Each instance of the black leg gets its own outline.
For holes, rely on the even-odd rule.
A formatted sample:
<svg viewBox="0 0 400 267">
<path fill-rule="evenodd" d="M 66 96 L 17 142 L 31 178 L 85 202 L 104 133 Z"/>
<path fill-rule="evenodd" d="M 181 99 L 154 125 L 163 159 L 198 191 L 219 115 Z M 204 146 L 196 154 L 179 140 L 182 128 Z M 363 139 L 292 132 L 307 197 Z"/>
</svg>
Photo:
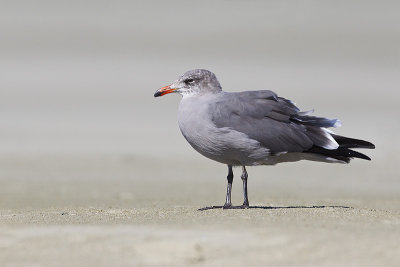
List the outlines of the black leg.
<svg viewBox="0 0 400 267">
<path fill-rule="evenodd" d="M 233 176 L 232 166 L 230 165 L 228 165 L 228 172 L 227 181 L 228 181 L 226 197 L 226 201 L 223 207 L 224 208 L 230 208 L 232 206 L 231 199 L 231 192 L 232 188 Z"/>
<path fill-rule="evenodd" d="M 243 205 L 239 206 L 233 206 L 231 202 L 231 194 L 233 179 L 233 175 L 232 166 L 228 164 L 228 174 L 227 179 L 228 183 L 227 187 L 226 200 L 225 204 L 222 206 L 214 206 L 202 208 L 198 209 L 201 210 L 206 210 L 222 208 L 225 209 L 245 209 L 249 208 L 249 204 L 247 190 L 247 181 L 248 175 L 245 166 L 242 166 L 242 170 L 243 170 L 241 178 L 242 178 L 243 182 L 243 188 L 244 200 Z"/>
<path fill-rule="evenodd" d="M 247 183 L 248 175 L 245 166 L 242 166 L 242 173 L 241 178 L 243 182 L 243 193 L 244 197 L 243 208 L 249 208 L 248 194 L 247 189 Z"/>
</svg>

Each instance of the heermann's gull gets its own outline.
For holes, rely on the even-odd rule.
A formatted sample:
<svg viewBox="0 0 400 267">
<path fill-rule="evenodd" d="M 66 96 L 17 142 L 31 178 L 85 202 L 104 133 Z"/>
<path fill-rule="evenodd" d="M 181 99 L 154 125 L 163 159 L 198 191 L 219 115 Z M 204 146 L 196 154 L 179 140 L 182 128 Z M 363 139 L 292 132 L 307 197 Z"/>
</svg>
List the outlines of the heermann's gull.
<svg viewBox="0 0 400 267">
<path fill-rule="evenodd" d="M 197 69 L 186 72 L 173 83 L 156 91 L 154 95 L 156 97 L 171 93 L 180 93 L 183 97 L 179 105 L 178 118 L 179 126 L 183 135 L 192 147 L 201 154 L 208 158 L 228 165 L 228 182 L 226 200 L 224 208 L 248 208 L 247 181 L 248 175 L 245 166 L 264 165 L 272 165 L 283 162 L 291 162 L 304 159 L 309 160 L 327 162 L 348 163 L 352 158 L 371 159 L 367 156 L 349 148 L 376 148 L 373 144 L 369 142 L 337 135 L 326 128 L 340 126 L 340 120 L 311 116 L 309 112 L 301 112 L 292 101 L 279 97 L 273 92 L 268 90 L 237 92 L 224 92 L 216 77 L 212 72 L 202 69 Z M 242 166 L 242 173 L 244 201 L 242 206 L 234 207 L 231 203 L 231 192 L 233 177 L 232 166 Z"/>
</svg>

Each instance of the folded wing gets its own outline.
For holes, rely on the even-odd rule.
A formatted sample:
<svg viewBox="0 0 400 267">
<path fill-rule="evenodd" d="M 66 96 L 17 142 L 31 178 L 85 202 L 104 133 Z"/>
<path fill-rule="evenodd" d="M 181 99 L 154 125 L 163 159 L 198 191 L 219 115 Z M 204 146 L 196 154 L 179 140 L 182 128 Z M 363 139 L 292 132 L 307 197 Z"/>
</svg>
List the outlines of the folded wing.
<svg viewBox="0 0 400 267">
<path fill-rule="evenodd" d="M 272 155 L 287 152 L 303 152 L 308 150 L 315 146 L 325 149 L 337 149 L 339 145 L 326 128 L 329 127 L 335 127 L 339 125 L 339 121 L 319 117 L 309 116 L 307 112 L 301 112 L 292 101 L 277 96 L 273 91 L 264 90 L 262 91 L 249 91 L 237 93 L 226 93 L 211 106 L 212 120 L 216 126 L 220 128 L 225 127 L 244 133 L 251 138 L 261 143 L 261 145 L 269 149 Z"/>
</svg>

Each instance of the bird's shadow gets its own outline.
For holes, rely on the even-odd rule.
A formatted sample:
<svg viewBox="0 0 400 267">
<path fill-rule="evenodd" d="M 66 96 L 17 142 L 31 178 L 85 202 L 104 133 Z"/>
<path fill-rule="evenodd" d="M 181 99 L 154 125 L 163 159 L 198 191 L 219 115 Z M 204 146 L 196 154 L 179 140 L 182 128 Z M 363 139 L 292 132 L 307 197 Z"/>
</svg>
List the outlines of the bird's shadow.
<svg viewBox="0 0 400 267">
<path fill-rule="evenodd" d="M 216 209 L 263 209 L 267 210 L 280 209 L 314 209 L 335 208 L 345 209 L 349 209 L 353 208 L 348 206 L 332 205 L 328 205 L 330 206 L 324 205 L 316 205 L 312 206 L 251 206 L 244 208 L 246 207 L 240 206 L 232 206 L 228 208 L 224 208 L 224 206 L 213 206 L 205 207 L 198 209 L 198 211 L 202 211 Z"/>
</svg>

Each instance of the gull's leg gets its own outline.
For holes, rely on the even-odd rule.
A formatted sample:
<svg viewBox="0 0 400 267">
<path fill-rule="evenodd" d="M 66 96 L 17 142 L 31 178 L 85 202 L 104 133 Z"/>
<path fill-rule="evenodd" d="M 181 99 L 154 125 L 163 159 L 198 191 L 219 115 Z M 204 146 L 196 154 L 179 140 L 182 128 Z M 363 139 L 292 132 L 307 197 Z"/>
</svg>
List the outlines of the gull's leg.
<svg viewBox="0 0 400 267">
<path fill-rule="evenodd" d="M 231 192 L 232 188 L 233 176 L 232 166 L 230 165 L 228 165 L 228 172 L 227 181 L 228 181 L 226 197 L 226 201 L 223 207 L 224 208 L 228 208 L 232 207 L 231 198 Z"/>
<path fill-rule="evenodd" d="M 242 166 L 242 173 L 241 178 L 243 182 L 243 189 L 244 201 L 242 207 L 245 208 L 249 208 L 248 194 L 247 189 L 247 183 L 248 175 L 245 166 Z"/>
</svg>

